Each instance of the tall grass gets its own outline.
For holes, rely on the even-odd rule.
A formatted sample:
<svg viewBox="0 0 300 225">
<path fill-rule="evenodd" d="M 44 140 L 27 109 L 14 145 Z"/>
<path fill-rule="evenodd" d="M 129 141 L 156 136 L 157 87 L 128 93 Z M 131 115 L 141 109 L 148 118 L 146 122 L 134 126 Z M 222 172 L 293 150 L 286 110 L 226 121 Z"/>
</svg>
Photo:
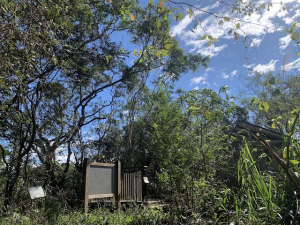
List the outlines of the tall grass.
<svg viewBox="0 0 300 225">
<path fill-rule="evenodd" d="M 252 224 L 285 224 L 284 219 L 286 208 L 286 202 L 290 200 L 286 198 L 285 179 L 281 178 L 279 173 L 271 176 L 267 171 L 260 171 L 256 164 L 256 162 L 253 157 L 246 141 L 244 141 L 244 146 L 241 150 L 237 166 L 238 182 L 238 189 L 237 194 L 235 197 L 235 208 L 237 219 L 245 221 Z M 255 160 L 259 160 L 259 156 L 258 158 Z"/>
</svg>

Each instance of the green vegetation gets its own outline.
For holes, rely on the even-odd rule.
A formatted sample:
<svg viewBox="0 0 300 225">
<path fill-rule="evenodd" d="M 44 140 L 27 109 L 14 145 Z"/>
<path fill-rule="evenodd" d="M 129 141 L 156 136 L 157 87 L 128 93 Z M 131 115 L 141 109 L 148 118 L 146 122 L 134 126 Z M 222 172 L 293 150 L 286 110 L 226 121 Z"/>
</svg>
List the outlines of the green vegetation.
<svg viewBox="0 0 300 225">
<path fill-rule="evenodd" d="M 223 87 L 217 92 L 210 89 L 186 91 L 174 89 L 174 83 L 183 74 L 190 70 L 195 71 L 201 66 L 208 67 L 209 59 L 198 54 L 185 54 L 177 41 L 170 34 L 170 18 L 182 20 L 182 12 L 174 7 L 183 4 L 170 1 L 150 1 L 146 4 L 139 4 L 136 0 L 110 1 L 99 0 L 13 1 L 2 0 L 0 4 L 0 62 L 0 189 L 1 215 L 0 224 L 180 224 L 298 224 L 300 220 L 298 201 L 300 182 L 298 177 L 300 160 L 299 135 L 300 124 L 299 75 L 254 74 L 247 83 L 247 88 L 253 92 L 251 97 L 240 99 L 230 96 L 227 88 Z M 100 162 L 113 162 L 121 159 L 123 166 L 147 166 L 152 175 L 149 194 L 162 200 L 165 206 L 152 209 L 143 205 L 133 205 L 118 212 L 110 206 L 95 209 L 85 216 L 82 212 L 82 184 L 83 160 L 86 156 Z M 250 120 L 255 124 L 282 134 L 282 145 L 271 145 L 268 139 L 258 138 L 258 134 L 247 134 L 245 139 L 230 136 L 232 127 L 237 120 Z M 47 198 L 31 201 L 26 188 L 40 185 L 46 190 Z M 292 36 L 293 41 L 299 41 L 296 24 L 285 31 Z M 277 170 L 269 170 L 270 163 L 277 164 Z M 205 36 L 211 43 L 218 40 L 210 36 Z M 230 22 L 231 18 L 223 17 L 222 22 Z M 193 16 L 193 8 L 190 4 L 189 15 Z M 231 10 L 237 10 L 236 3 Z M 251 5 L 246 8 L 251 13 Z M 243 7 L 243 2 L 237 1 Z"/>
<path fill-rule="evenodd" d="M 92 213 L 85 215 L 80 212 L 71 212 L 69 211 L 65 214 L 61 213 L 55 217 L 49 218 L 49 212 L 47 211 L 42 212 L 38 211 L 33 211 L 27 215 L 22 215 L 18 213 L 14 213 L 8 217 L 0 219 L 0 224 L 41 224 L 45 224 L 72 225 L 83 224 L 116 225 L 153 224 L 170 224 L 174 219 L 160 209 L 148 209 L 148 210 L 138 207 L 134 207 L 136 208 L 129 209 L 124 212 L 111 212 L 108 210 L 99 208 L 98 210 L 94 210 Z"/>
</svg>

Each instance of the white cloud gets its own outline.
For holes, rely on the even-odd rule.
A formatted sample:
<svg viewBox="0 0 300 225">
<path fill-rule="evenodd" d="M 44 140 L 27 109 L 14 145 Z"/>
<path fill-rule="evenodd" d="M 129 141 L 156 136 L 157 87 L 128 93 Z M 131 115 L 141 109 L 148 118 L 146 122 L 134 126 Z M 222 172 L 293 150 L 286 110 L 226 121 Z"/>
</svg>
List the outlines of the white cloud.
<svg viewBox="0 0 300 225">
<path fill-rule="evenodd" d="M 203 47 L 197 46 L 199 47 L 197 51 L 197 53 L 199 53 L 203 56 L 207 56 L 212 57 L 217 56 L 221 51 L 227 47 L 227 46 L 228 45 L 224 44 L 220 46 L 218 46 L 216 47 L 213 43 L 213 45 L 205 47 Z"/>
<path fill-rule="evenodd" d="M 262 40 L 262 39 L 257 38 L 253 38 L 251 43 L 250 47 L 258 47 L 260 44 Z"/>
<path fill-rule="evenodd" d="M 228 79 L 229 77 L 229 75 L 228 75 L 223 72 L 222 71 L 221 77 L 224 79 Z"/>
<path fill-rule="evenodd" d="M 235 70 L 231 72 L 231 75 L 232 77 L 236 75 L 238 71 L 236 70 Z"/>
<path fill-rule="evenodd" d="M 177 36 L 176 35 L 180 36 L 186 34 L 186 30 L 185 30 L 194 20 L 194 18 L 189 16 L 190 15 L 186 15 L 179 23 L 172 27 L 171 28 L 170 34 L 173 36 Z M 219 6 L 219 2 L 216 2 L 215 4 L 204 7 L 202 11 L 196 11 L 195 9 L 194 14 L 195 16 L 199 16 L 201 14 L 206 14 L 203 11 L 204 11 L 208 11 L 212 9 L 216 8 Z M 189 28 L 188 30 L 190 30 Z"/>
<path fill-rule="evenodd" d="M 300 67 L 300 59 L 296 59 L 298 60 L 295 60 L 292 62 L 285 65 L 284 68 L 285 71 L 289 71 L 295 69 L 299 69 Z"/>
<path fill-rule="evenodd" d="M 194 90 L 199 90 L 199 87 L 197 86 L 192 89 Z"/>
<path fill-rule="evenodd" d="M 287 17 L 283 18 L 284 22 L 288 25 L 290 25 L 294 22 L 297 21 L 298 16 L 299 18 L 300 10 L 299 9 L 297 10 L 293 13 L 295 15 L 291 17 Z"/>
<path fill-rule="evenodd" d="M 190 80 L 190 85 L 197 84 L 198 84 L 202 81 L 205 81 L 206 79 L 206 78 L 201 76 L 199 77 L 195 77 L 191 79 Z"/>
<path fill-rule="evenodd" d="M 279 25 L 279 19 L 287 23 L 288 15 L 291 15 L 291 11 L 295 12 L 297 10 L 283 10 L 282 5 L 276 0 L 271 0 L 272 6 L 269 11 L 267 9 L 262 11 L 253 12 L 251 16 L 240 14 L 242 13 L 234 13 L 232 14 L 228 12 L 228 7 L 223 4 L 216 4 L 212 7 L 208 8 L 202 8 L 209 12 L 213 12 L 208 9 L 217 8 L 219 15 L 228 17 L 232 20 L 228 22 L 224 22 L 223 25 L 219 25 L 220 18 L 218 18 L 200 11 L 194 11 L 201 23 L 194 32 L 191 32 L 193 21 L 193 19 L 186 15 L 183 20 L 171 28 L 171 33 L 173 36 L 177 36 L 188 45 L 192 46 L 191 51 L 212 57 L 217 55 L 228 46 L 226 45 L 217 46 L 213 45 L 207 48 L 208 39 L 201 41 L 201 37 L 206 34 L 218 39 L 218 41 L 223 41 L 220 39 L 229 39 L 234 40 L 234 35 L 229 33 L 230 30 L 238 32 L 240 36 L 248 36 L 252 38 L 252 42 L 249 47 L 258 47 L 266 34 L 276 32 L 283 29 L 283 27 Z M 297 0 L 285 0 L 283 4 L 287 7 L 299 4 Z M 236 31 L 236 24 L 240 22 L 240 29 Z M 290 20 L 295 21 L 294 15 Z"/>
<path fill-rule="evenodd" d="M 176 25 L 171 28 L 171 33 L 170 31 L 171 36 L 175 36 L 178 35 L 180 36 L 185 29 L 192 23 L 193 19 L 194 18 L 192 18 L 187 15 L 188 16 L 186 16 Z"/>
<path fill-rule="evenodd" d="M 263 72 L 274 71 L 275 71 L 276 63 L 279 60 L 274 60 L 272 59 L 268 64 L 262 65 L 264 64 L 259 64 L 255 66 L 252 65 L 248 66 L 244 66 L 247 68 L 252 67 L 253 71 L 265 73 Z"/>
<path fill-rule="evenodd" d="M 279 39 L 279 45 L 280 43 L 279 49 L 283 50 L 284 49 L 291 43 L 291 39 L 290 36 L 286 36 L 284 37 Z"/>
</svg>

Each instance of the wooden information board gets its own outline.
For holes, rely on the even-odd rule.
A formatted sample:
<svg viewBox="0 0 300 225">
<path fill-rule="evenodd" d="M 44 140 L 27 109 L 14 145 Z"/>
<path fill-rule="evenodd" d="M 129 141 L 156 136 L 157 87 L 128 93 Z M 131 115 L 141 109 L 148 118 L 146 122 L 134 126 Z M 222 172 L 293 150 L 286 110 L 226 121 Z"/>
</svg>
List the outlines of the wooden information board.
<svg viewBox="0 0 300 225">
<path fill-rule="evenodd" d="M 114 197 L 117 204 L 117 208 L 121 207 L 120 206 L 121 184 L 121 165 L 120 161 L 117 161 L 116 164 L 101 163 L 93 162 L 92 163 L 90 159 L 86 158 L 84 160 L 84 210 L 86 214 L 88 211 L 88 203 L 89 199 L 101 198 Z"/>
</svg>

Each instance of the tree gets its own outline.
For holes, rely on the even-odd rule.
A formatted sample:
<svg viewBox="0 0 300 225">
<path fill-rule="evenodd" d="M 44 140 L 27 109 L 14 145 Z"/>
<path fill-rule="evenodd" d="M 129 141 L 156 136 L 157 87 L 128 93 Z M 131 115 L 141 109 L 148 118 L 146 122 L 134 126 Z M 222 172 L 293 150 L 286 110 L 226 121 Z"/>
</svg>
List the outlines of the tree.
<svg viewBox="0 0 300 225">
<path fill-rule="evenodd" d="M 58 176 L 57 174 L 68 172 L 71 155 L 74 154 L 72 147 L 79 132 L 86 127 L 107 119 L 107 108 L 113 105 L 124 89 L 133 90 L 137 83 L 145 81 L 153 69 L 158 68 L 167 73 L 175 73 L 177 78 L 183 72 L 190 68 L 195 70 L 201 64 L 206 65 L 207 59 L 200 56 L 185 56 L 179 49 L 177 42 L 169 34 L 169 9 L 162 10 L 159 5 L 149 4 L 143 6 L 132 0 L 121 1 L 70 1 L 66 0 L 50 1 L 2 1 L 0 10 L 1 16 L 0 85 L 4 90 L 0 96 L 1 114 L 0 142 L 2 159 L 6 169 L 5 206 L 13 201 L 13 194 L 20 176 L 27 178 L 26 167 L 35 160 L 39 164 L 43 165 L 45 171 L 43 181 L 44 187 L 62 185 L 66 175 Z M 66 146 L 67 162 L 63 170 L 57 165 L 56 154 L 62 146 Z M 122 35 L 129 39 L 136 49 L 126 48 L 114 37 Z M 175 60 L 172 56 L 173 52 L 178 53 L 178 66 L 174 72 L 168 65 L 170 60 Z M 132 53 L 135 58 L 133 63 L 127 63 Z M 186 62 L 192 57 L 193 61 L 186 66 Z M 22 180 L 26 185 L 27 179 Z"/>
<path fill-rule="evenodd" d="M 206 188 L 211 188 L 207 182 L 214 182 L 216 178 L 216 171 L 220 169 L 227 162 L 228 152 L 227 142 L 228 129 L 232 122 L 234 111 L 234 105 L 227 99 L 223 99 L 220 94 L 208 89 L 189 91 L 173 91 L 172 82 L 168 82 L 164 80 L 159 82 L 154 90 L 146 90 L 138 96 L 140 96 L 135 104 L 134 122 L 132 123 L 131 132 L 132 147 L 131 151 L 125 151 L 123 161 L 129 164 L 130 160 L 134 162 L 130 165 L 147 165 L 149 170 L 157 174 L 158 189 L 160 194 L 167 198 L 173 199 L 176 209 L 181 213 L 185 214 L 187 209 L 196 211 L 201 207 L 199 203 L 205 200 L 199 198 L 199 193 Z M 126 126 L 125 140 L 128 140 L 128 131 Z M 132 104 L 129 101 L 129 108 Z"/>
<path fill-rule="evenodd" d="M 271 129 L 279 129 L 276 123 L 281 124 L 280 126 L 281 132 L 287 132 L 288 128 L 289 121 L 291 117 L 291 113 L 299 107 L 299 99 L 296 97 L 299 90 L 299 83 L 300 81 L 297 75 L 286 74 L 284 75 L 268 73 L 266 74 L 257 73 L 253 76 L 248 78 L 247 90 L 255 97 L 242 99 L 243 103 L 254 113 L 252 119 L 256 124 L 264 126 Z"/>
</svg>

